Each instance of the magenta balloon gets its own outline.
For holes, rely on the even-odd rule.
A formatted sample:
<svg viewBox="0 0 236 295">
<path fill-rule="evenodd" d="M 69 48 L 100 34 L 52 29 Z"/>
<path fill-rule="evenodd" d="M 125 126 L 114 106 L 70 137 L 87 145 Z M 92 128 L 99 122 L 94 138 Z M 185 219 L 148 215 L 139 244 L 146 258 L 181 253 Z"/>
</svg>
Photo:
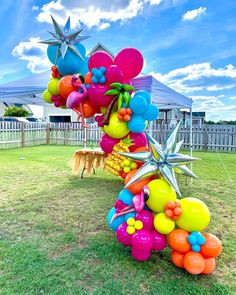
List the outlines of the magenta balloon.
<svg viewBox="0 0 236 295">
<path fill-rule="evenodd" d="M 106 74 L 105 75 L 107 80 L 107 84 L 109 85 L 114 82 L 118 82 L 123 83 L 123 74 L 119 67 L 116 65 L 111 65 L 107 70 Z"/>
<path fill-rule="evenodd" d="M 128 225 L 127 224 L 126 222 L 122 223 L 118 228 L 117 233 L 116 231 L 116 236 L 119 242 L 125 246 L 130 246 L 131 244 L 131 237 L 133 237 L 129 234 L 128 234 L 126 230 Z"/>
<path fill-rule="evenodd" d="M 132 248 L 132 254 L 133 258 L 137 260 L 138 261 L 144 261 L 148 260 L 151 254 L 151 251 L 149 250 L 137 250 L 136 248 Z"/>
<path fill-rule="evenodd" d="M 106 68 L 113 64 L 113 59 L 107 52 L 103 51 L 98 51 L 94 53 L 90 56 L 90 57 L 88 61 L 88 67 L 90 71 L 91 72 L 93 68 L 100 68 L 102 66 Z"/>
<path fill-rule="evenodd" d="M 106 91 L 110 89 L 107 85 L 95 84 L 91 84 L 88 90 L 88 93 L 89 99 L 91 102 L 93 104 L 100 107 L 109 105 L 109 104 L 113 97 L 111 96 L 106 96 L 104 95 Z"/>
<path fill-rule="evenodd" d="M 147 146 L 147 139 L 145 133 L 133 133 L 131 131 L 129 135 L 134 145 L 130 146 L 129 149 L 131 152 L 136 151 L 134 150 L 140 147 Z"/>
<path fill-rule="evenodd" d="M 157 251 L 162 251 L 166 246 L 167 245 L 166 236 L 160 233 L 155 230 L 152 230 L 151 233 L 153 237 L 153 243 L 152 250 Z"/>
<path fill-rule="evenodd" d="M 141 71 L 143 67 L 144 60 L 142 55 L 137 49 L 133 48 L 126 48 L 122 50 L 115 56 L 114 63 L 115 64 L 120 68 L 123 73 L 124 77 L 124 79 L 131 79 L 137 76 Z"/>
<path fill-rule="evenodd" d="M 140 230 L 138 230 L 132 235 L 131 244 L 132 242 L 132 247 L 138 250 L 145 251 L 151 250 L 153 243 L 153 238 L 149 231 L 144 229 Z"/>
<path fill-rule="evenodd" d="M 137 213 L 135 219 L 138 220 L 142 221 L 143 225 L 143 229 L 150 230 L 154 229 L 153 228 L 153 220 L 154 220 L 153 216 L 151 212 L 147 210 L 143 210 L 139 213 Z"/>
<path fill-rule="evenodd" d="M 104 134 L 101 139 L 100 144 L 101 149 L 106 153 L 109 154 L 112 152 L 114 145 L 118 143 L 120 140 L 121 139 L 116 139 L 112 138 L 106 134 Z"/>
</svg>

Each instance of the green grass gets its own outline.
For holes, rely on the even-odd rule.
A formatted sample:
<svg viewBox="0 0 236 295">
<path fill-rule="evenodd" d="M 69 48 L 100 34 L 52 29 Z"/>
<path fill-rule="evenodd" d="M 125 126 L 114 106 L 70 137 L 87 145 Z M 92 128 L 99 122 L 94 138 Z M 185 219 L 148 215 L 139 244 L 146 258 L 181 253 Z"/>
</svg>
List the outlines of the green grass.
<svg viewBox="0 0 236 295">
<path fill-rule="evenodd" d="M 106 216 L 109 209 L 113 204 L 122 186 L 122 182 L 117 178 L 104 171 L 98 171 L 94 177 L 85 177 L 82 181 L 77 177 L 73 177 L 68 164 L 76 148 L 61 146 L 43 146 L 39 147 L 0 151 L 0 294 L 137 294 L 219 294 L 235 294 L 235 285 L 236 229 L 235 220 L 236 208 L 235 204 L 236 186 L 236 154 L 194 153 L 203 160 L 194 165 L 194 171 L 201 178 L 190 185 L 183 182 L 180 186 L 184 196 L 192 196 L 200 198 L 208 205 L 211 212 L 212 220 L 207 231 L 216 234 L 223 242 L 223 252 L 217 260 L 217 267 L 215 272 L 208 276 L 192 276 L 181 270 L 174 267 L 170 260 L 170 250 L 168 249 L 159 254 L 154 252 L 148 262 L 138 263 L 132 259 L 129 248 L 125 248 L 116 241 L 115 234 L 108 229 L 106 223 Z"/>
</svg>

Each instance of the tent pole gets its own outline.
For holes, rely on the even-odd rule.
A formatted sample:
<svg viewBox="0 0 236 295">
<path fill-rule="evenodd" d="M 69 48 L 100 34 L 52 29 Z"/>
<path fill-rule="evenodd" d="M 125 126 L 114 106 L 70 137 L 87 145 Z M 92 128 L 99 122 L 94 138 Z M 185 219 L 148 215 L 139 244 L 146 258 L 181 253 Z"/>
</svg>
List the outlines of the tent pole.
<svg viewBox="0 0 236 295">
<path fill-rule="evenodd" d="M 193 150 L 193 131 L 192 126 L 193 128 L 192 123 L 192 106 L 190 109 L 190 155 L 192 158 Z M 190 166 L 191 172 L 193 169 L 193 165 L 191 161 Z M 192 177 L 190 182 L 191 184 L 193 183 L 193 179 Z"/>
</svg>

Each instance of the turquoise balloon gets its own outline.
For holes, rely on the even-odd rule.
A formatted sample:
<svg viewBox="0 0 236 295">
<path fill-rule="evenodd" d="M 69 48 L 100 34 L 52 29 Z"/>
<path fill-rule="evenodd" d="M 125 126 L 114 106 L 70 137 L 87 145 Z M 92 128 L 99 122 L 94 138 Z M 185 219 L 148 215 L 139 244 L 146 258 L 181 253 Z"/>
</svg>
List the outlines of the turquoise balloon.
<svg viewBox="0 0 236 295">
<path fill-rule="evenodd" d="M 124 189 L 119 193 L 118 198 L 118 200 L 124 201 L 122 202 L 128 205 L 131 205 L 132 204 L 132 200 L 134 196 L 133 194 L 126 189 Z"/>
<path fill-rule="evenodd" d="M 159 113 L 158 107 L 155 105 L 151 104 L 149 105 L 148 105 L 144 114 L 143 113 L 143 118 L 146 120 L 150 121 L 158 119 Z"/>
<path fill-rule="evenodd" d="M 124 219 L 124 217 L 122 216 L 115 218 L 111 224 L 110 222 L 113 216 L 116 212 L 116 210 L 113 206 L 113 209 L 112 207 L 108 213 L 107 219 L 108 225 L 108 227 L 114 231 L 117 231 L 118 228 L 121 223 L 123 223 Z"/>
<path fill-rule="evenodd" d="M 141 116 L 137 115 L 132 115 L 131 119 L 128 123 L 128 127 L 131 132 L 136 133 L 140 133 L 144 131 L 146 126 L 145 124 L 145 120 Z"/>
</svg>

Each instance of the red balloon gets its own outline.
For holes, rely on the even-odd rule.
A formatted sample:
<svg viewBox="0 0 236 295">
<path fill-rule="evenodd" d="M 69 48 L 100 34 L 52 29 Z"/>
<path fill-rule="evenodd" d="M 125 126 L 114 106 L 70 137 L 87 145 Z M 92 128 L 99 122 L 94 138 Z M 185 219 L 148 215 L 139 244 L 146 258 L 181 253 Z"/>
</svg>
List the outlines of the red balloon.
<svg viewBox="0 0 236 295">
<path fill-rule="evenodd" d="M 115 64 L 119 67 L 123 74 L 125 80 L 126 79 L 131 79 L 137 76 L 141 71 L 143 67 L 144 60 L 142 55 L 137 49 L 133 48 L 126 48 L 122 50 L 115 56 L 114 63 Z"/>
<path fill-rule="evenodd" d="M 102 66 L 106 68 L 113 64 L 113 58 L 107 52 L 103 51 L 98 51 L 94 53 L 90 56 L 90 57 L 88 61 L 88 67 L 90 71 L 91 72 L 93 68 L 98 68 L 98 69 Z"/>
</svg>

